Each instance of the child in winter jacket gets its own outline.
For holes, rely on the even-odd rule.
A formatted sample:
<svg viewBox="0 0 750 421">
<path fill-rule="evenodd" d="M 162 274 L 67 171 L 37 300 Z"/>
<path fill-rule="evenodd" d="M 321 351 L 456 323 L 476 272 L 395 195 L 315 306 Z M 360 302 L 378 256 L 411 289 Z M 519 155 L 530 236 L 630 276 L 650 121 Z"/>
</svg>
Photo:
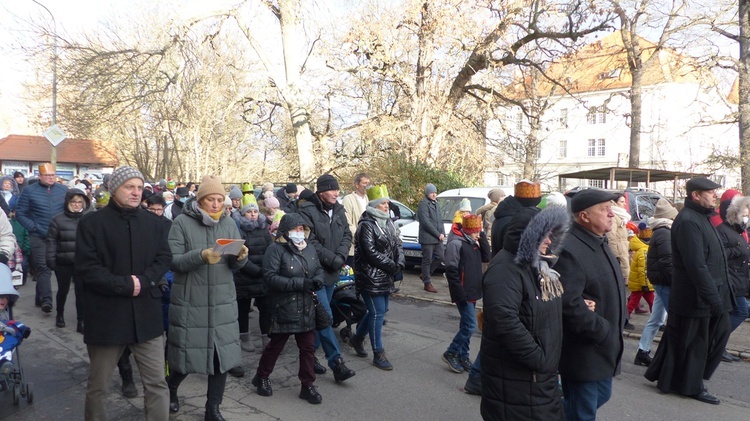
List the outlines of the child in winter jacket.
<svg viewBox="0 0 750 421">
<path fill-rule="evenodd" d="M 443 353 L 442 358 L 453 372 L 459 373 L 469 370 L 472 364 L 469 355 L 470 339 L 477 326 L 475 305 L 478 299 L 482 298 L 482 262 L 489 262 L 491 255 L 489 242 L 482 229 L 482 221 L 480 216 L 469 213 L 463 216 L 460 230 L 456 236 L 448 243 L 445 254 L 445 273 L 448 281 L 451 300 L 457 306 L 460 316 L 459 330 L 447 350 Z"/>
<path fill-rule="evenodd" d="M 653 286 L 646 276 L 647 270 L 646 266 L 648 250 L 648 243 L 652 234 L 652 230 L 645 226 L 639 228 L 638 235 L 630 238 L 630 249 L 632 252 L 632 260 L 630 266 L 630 275 L 628 279 L 628 289 L 632 292 L 627 304 L 628 316 L 628 320 L 634 309 L 637 308 L 642 297 L 646 300 L 649 306 L 649 310 L 652 310 L 655 295 Z"/>
<path fill-rule="evenodd" d="M 0 263 L 0 385 L 4 384 L 5 376 L 13 370 L 12 355 L 12 351 L 21 343 L 23 339 L 28 338 L 31 331 L 28 327 L 16 320 L 10 320 L 10 308 L 20 296 L 12 284 L 12 277 L 10 269 L 6 266 Z"/>
</svg>

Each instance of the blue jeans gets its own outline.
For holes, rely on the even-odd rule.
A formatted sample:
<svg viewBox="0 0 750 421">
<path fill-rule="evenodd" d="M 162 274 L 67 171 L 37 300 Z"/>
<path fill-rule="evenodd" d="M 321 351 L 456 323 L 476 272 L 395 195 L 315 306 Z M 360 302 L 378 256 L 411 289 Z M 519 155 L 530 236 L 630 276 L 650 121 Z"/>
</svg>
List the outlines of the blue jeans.
<svg viewBox="0 0 750 421">
<path fill-rule="evenodd" d="M 741 325 L 748 316 L 748 302 L 746 297 L 735 297 L 735 305 L 730 313 L 730 317 L 732 328 L 732 332 Z"/>
<path fill-rule="evenodd" d="M 330 326 L 325 329 L 315 332 L 315 350 L 319 349 L 322 344 L 330 369 L 335 366 L 335 360 L 340 357 L 341 352 L 338 341 L 332 327 Z M 330 301 L 333 295 L 335 285 L 325 286 L 316 292 L 318 299 L 323 305 L 332 318 L 332 313 L 330 305 Z"/>
<path fill-rule="evenodd" d="M 476 316 L 475 303 L 464 301 L 456 303 L 456 305 L 460 315 L 460 322 L 459 329 L 454 338 L 447 351 L 452 354 L 462 357 L 469 357 L 469 350 L 470 340 L 477 327 L 477 320 Z"/>
<path fill-rule="evenodd" d="M 648 352 L 650 351 L 653 343 L 653 340 L 659 328 L 665 321 L 667 316 L 670 287 L 661 285 L 654 285 L 656 295 L 654 300 L 651 314 L 644 328 L 639 344 L 639 349 Z M 662 300 L 665 295 L 667 301 Z"/>
<path fill-rule="evenodd" d="M 371 295 L 364 291 L 360 293 L 367 307 L 367 312 L 358 325 L 355 335 L 362 339 L 365 335 L 369 334 L 373 352 L 379 352 L 383 351 L 382 337 L 381 334 L 385 312 L 387 311 L 389 298 L 389 294 L 383 295 Z"/>
<path fill-rule="evenodd" d="M 598 381 L 579 381 L 569 380 L 561 376 L 561 381 L 563 390 L 565 419 L 569 421 L 592 421 L 596 419 L 597 409 L 602 406 L 610 399 L 612 390 L 612 378 Z"/>
</svg>

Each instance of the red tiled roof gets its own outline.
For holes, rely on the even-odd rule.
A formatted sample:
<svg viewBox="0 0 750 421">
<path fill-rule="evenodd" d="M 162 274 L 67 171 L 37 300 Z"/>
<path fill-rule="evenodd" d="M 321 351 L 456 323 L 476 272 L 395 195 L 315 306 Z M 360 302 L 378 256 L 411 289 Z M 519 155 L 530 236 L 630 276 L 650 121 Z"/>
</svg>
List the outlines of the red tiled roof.
<svg viewBox="0 0 750 421">
<path fill-rule="evenodd" d="M 111 167 L 115 167 L 119 164 L 115 151 L 104 145 L 101 141 L 89 139 L 74 139 L 70 138 L 57 145 L 57 162 L 73 164 L 93 164 Z M 12 134 L 0 140 L 0 159 L 6 160 L 40 162 L 46 162 L 50 160 L 52 146 L 48 140 L 42 136 L 16 135 Z"/>
</svg>

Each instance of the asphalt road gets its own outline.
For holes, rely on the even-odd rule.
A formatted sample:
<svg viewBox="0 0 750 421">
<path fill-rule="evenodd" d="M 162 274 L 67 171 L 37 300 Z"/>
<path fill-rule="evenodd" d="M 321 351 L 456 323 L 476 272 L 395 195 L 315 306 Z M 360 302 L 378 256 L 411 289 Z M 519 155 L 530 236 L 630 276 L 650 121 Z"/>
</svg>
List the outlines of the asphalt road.
<svg viewBox="0 0 750 421">
<path fill-rule="evenodd" d="M 467 375 L 451 373 L 440 358 L 458 327 L 458 313 L 451 305 L 406 298 L 392 300 L 384 333 L 384 345 L 396 370 L 385 372 L 375 369 L 368 359 L 359 359 L 344 345 L 344 357 L 358 375 L 343 383 L 335 384 L 330 373 L 318 377 L 316 385 L 323 398 L 322 405 L 311 405 L 297 398 L 299 383 L 297 379 L 296 347 L 290 340 L 271 377 L 274 393 L 273 397 L 259 397 L 249 383 L 260 353 L 243 353 L 243 364 L 248 373 L 243 379 L 229 378 L 222 410 L 227 420 L 478 420 L 480 398 L 466 394 L 461 390 Z M 82 420 L 87 368 L 86 350 L 80 334 L 75 331 L 73 302 L 67 306 L 68 327 L 61 329 L 54 327 L 54 318 L 33 307 L 33 283 L 21 288 L 22 298 L 16 308 L 16 316 L 34 329 L 32 335 L 21 347 L 21 358 L 27 381 L 33 382 L 34 402 L 13 406 L 10 393 L 0 393 L 0 419 L 30 420 Z M 714 406 L 677 396 L 660 394 L 654 386 L 642 377 L 645 368 L 632 365 L 637 342 L 627 338 L 622 374 L 615 379 L 613 399 L 598 412 L 600 420 L 749 420 L 750 413 L 750 363 L 722 364 L 713 380 L 706 383 L 710 391 L 722 399 L 722 405 Z M 190 375 L 180 388 L 182 409 L 172 420 L 202 420 L 206 389 L 206 376 Z M 120 380 L 115 373 L 109 400 L 110 420 L 143 420 L 142 397 L 127 399 L 119 394 Z M 477 334 L 472 342 L 472 354 L 476 354 L 481 339 Z M 252 313 L 251 326 L 257 326 L 257 313 Z M 414 274 L 408 274 L 406 282 L 410 282 Z"/>
</svg>

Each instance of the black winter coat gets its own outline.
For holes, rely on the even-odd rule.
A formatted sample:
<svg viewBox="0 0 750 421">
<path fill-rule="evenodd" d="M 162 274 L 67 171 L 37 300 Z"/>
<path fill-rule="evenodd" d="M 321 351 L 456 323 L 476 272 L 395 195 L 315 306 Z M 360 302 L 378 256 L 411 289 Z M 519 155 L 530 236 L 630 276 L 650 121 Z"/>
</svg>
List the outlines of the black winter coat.
<svg viewBox="0 0 750 421">
<path fill-rule="evenodd" d="M 308 332 L 315 329 L 315 311 L 311 293 L 303 288 L 305 278 L 323 281 L 324 271 L 320 265 L 315 249 L 309 245 L 304 249 L 300 251 L 292 244 L 288 243 L 283 236 L 279 236 L 267 249 L 263 259 L 262 266 L 265 281 L 269 287 L 272 303 L 272 320 L 271 333 L 299 333 Z M 289 228 L 303 224 L 302 218 L 297 214 L 287 214 L 293 216 L 294 221 L 289 221 L 286 215 L 282 220 L 282 224 L 286 219 L 289 224 L 285 227 L 280 227 L 279 232 L 288 232 Z"/>
<path fill-rule="evenodd" d="M 237 299 L 243 299 L 264 296 L 268 294 L 268 287 L 263 278 L 262 263 L 265 252 L 269 245 L 273 242 L 273 238 L 268 230 L 268 220 L 264 215 L 260 214 L 257 221 L 253 223 L 241 216 L 237 222 L 240 233 L 245 240 L 245 245 L 248 249 L 248 261 L 242 268 L 235 273 L 234 280 L 236 289 Z"/>
<path fill-rule="evenodd" d="M 310 200 L 300 204 L 299 212 L 306 220 L 312 232 L 307 242 L 317 250 L 320 263 L 325 273 L 324 284 L 329 287 L 339 281 L 340 271 L 348 257 L 353 238 L 348 223 L 344 207 L 337 202 L 333 205 L 332 216 L 329 217 L 327 211 L 323 209 L 322 205 L 316 196 Z"/>
<path fill-rule="evenodd" d="M 551 233 L 556 242 L 551 245 L 553 254 L 569 225 L 569 213 L 563 208 L 551 208 L 542 212 L 529 223 L 524 231 L 522 239 L 516 238 L 512 248 L 519 251 L 516 256 L 504 247 L 493 259 L 482 281 L 484 296 L 484 324 L 482 334 L 481 351 L 482 392 L 481 413 L 485 420 L 562 420 L 564 416 L 557 375 L 562 343 L 562 300 L 558 292 L 545 296 L 542 292 L 540 276 L 541 259 L 538 254 L 539 243 Z M 553 262 L 554 258 L 550 258 L 545 266 Z"/>
<path fill-rule="evenodd" d="M 355 283 L 358 291 L 364 291 L 371 295 L 380 295 L 389 294 L 393 288 L 394 274 L 403 269 L 405 263 L 403 250 L 401 241 L 397 235 L 397 231 L 389 217 L 384 228 L 380 228 L 375 218 L 365 211 L 360 218 L 355 236 L 354 263 L 356 276 Z"/>
<path fill-rule="evenodd" d="M 74 266 L 75 247 L 76 235 L 78 225 L 81 218 L 89 207 L 90 202 L 86 194 L 76 189 L 69 189 L 65 197 L 64 212 L 55 216 L 51 222 L 48 229 L 46 243 L 46 263 L 49 268 L 53 270 L 59 265 Z M 68 207 L 70 200 L 76 195 L 82 197 L 84 201 L 83 211 L 78 213 L 71 212 Z"/>
<path fill-rule="evenodd" d="M 494 215 L 495 220 L 493 221 L 491 231 L 491 244 L 492 256 L 496 255 L 503 247 L 503 242 L 508 225 L 513 217 L 524 206 L 513 196 L 508 196 L 501 202 L 496 207 Z"/>
<path fill-rule="evenodd" d="M 489 243 L 484 233 L 480 233 L 479 244 L 462 232 L 462 237 L 457 236 L 448 244 L 445 254 L 445 274 L 448 282 L 451 301 L 455 303 L 467 301 L 475 301 L 482 298 L 482 284 L 483 268 L 482 264 L 490 261 L 491 253 Z"/>
<path fill-rule="evenodd" d="M 81 218 L 76 237 L 75 262 L 75 275 L 82 281 L 84 298 L 83 305 L 85 326 L 84 343 L 94 345 L 116 345 L 141 343 L 163 335 L 164 329 L 162 321 L 161 292 L 157 284 L 167 271 L 172 259 L 166 227 L 159 217 L 141 208 L 123 209 L 112 199 L 108 205 L 96 212 L 87 213 Z M 139 278 L 141 286 L 139 295 L 133 298 L 134 284 L 131 274 Z"/>
<path fill-rule="evenodd" d="M 421 244 L 439 244 L 439 237 L 441 234 L 445 235 L 445 229 L 437 207 L 437 202 L 425 197 L 418 206 L 417 215 L 418 221 L 420 225 L 418 233 L 418 242 Z"/>
<path fill-rule="evenodd" d="M 730 284 L 735 297 L 747 297 L 750 292 L 750 246 L 742 235 L 743 228 L 731 225 L 725 221 L 716 227 L 727 257 L 727 264 Z"/>
<path fill-rule="evenodd" d="M 716 230 L 708 220 L 714 209 L 703 208 L 691 200 L 687 200 L 683 209 L 679 213 L 672 226 L 672 236 L 671 240 L 673 261 L 673 274 L 669 306 L 670 312 L 687 317 L 711 317 L 711 306 L 729 312 L 732 308 L 725 253 Z"/>
<path fill-rule="evenodd" d="M 555 268 L 559 272 L 564 289 L 562 298 L 563 310 L 563 344 L 559 370 L 562 376 L 577 381 L 598 381 L 610 378 L 620 373 L 620 363 L 624 347 L 622 333 L 627 315 L 625 303 L 625 285 L 619 264 L 606 241 L 606 237 L 598 237 L 577 223 L 573 223 Z M 595 312 L 590 312 L 583 299 L 593 300 L 596 304 Z"/>
<path fill-rule="evenodd" d="M 671 237 L 671 227 L 662 225 L 654 227 L 647 254 L 647 277 L 652 284 L 658 285 L 671 286 L 673 273 L 672 260 Z"/>
</svg>

